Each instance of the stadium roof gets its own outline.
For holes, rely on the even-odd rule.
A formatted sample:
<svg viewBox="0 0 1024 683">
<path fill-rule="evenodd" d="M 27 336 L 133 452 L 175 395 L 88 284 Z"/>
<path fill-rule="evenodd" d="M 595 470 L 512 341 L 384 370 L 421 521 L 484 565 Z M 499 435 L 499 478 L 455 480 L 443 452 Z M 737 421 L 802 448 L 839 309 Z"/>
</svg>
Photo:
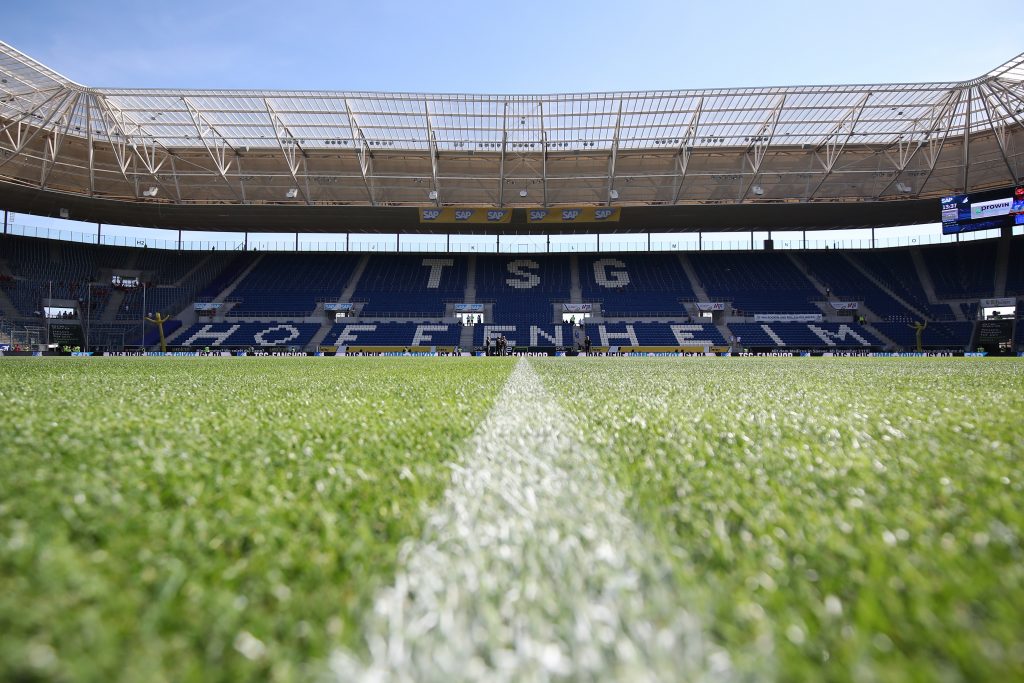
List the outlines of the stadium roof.
<svg viewBox="0 0 1024 683">
<path fill-rule="evenodd" d="M 388 215 L 415 230 L 416 212 L 367 212 L 366 208 L 443 206 L 542 207 L 601 205 L 624 206 L 623 222 L 637 215 L 647 227 L 749 229 L 751 216 L 777 216 L 795 228 L 883 224 L 895 201 L 925 207 L 924 198 L 1015 184 L 1024 174 L 1024 53 L 979 78 L 962 82 L 749 88 L 539 95 L 477 95 L 344 92 L 90 88 L 72 81 L 0 42 L 0 200 L 19 210 L 56 213 L 57 207 L 74 206 L 77 216 L 118 222 L 114 216 L 132 215 L 143 224 L 206 228 L 224 224 L 224 204 L 266 208 L 239 212 L 266 222 L 270 230 L 285 216 L 290 229 L 345 231 L 358 223 L 387 217 L 380 229 L 396 230 Z M 829 204 L 837 216 L 833 222 L 824 209 L 803 212 L 768 208 L 778 204 Z M 680 210 L 634 211 L 633 207 L 676 207 Z M 744 205 L 762 206 L 763 212 L 729 210 Z"/>
</svg>

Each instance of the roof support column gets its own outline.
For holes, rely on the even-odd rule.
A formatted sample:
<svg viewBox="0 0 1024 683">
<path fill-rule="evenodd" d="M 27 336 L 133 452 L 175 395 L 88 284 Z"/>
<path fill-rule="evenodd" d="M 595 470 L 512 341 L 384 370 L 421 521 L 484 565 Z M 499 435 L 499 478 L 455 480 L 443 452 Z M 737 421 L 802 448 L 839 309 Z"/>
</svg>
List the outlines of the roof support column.
<svg viewBox="0 0 1024 683">
<path fill-rule="evenodd" d="M 542 176 L 543 198 L 543 206 L 546 208 L 549 204 L 548 199 L 547 176 L 546 163 L 547 165 L 547 136 L 544 121 L 543 102 L 538 102 L 540 126 L 541 130 L 542 160 Z"/>
<path fill-rule="evenodd" d="M 1006 128 L 1004 120 L 994 115 L 994 108 L 988 96 L 993 96 L 1005 107 L 997 94 L 986 84 L 980 84 L 978 88 L 979 95 L 991 125 L 993 133 L 1000 151 L 1003 161 L 1006 166 L 1012 181 L 1016 184 L 1018 177 L 1010 161 L 1008 152 L 1006 146 Z M 988 89 L 988 94 L 983 93 L 983 87 Z"/>
<path fill-rule="evenodd" d="M 425 98 L 424 102 L 425 118 L 429 155 L 430 154 L 432 178 L 432 187 L 434 195 L 434 202 L 436 206 L 440 207 L 441 201 L 438 177 L 438 152 L 435 133 L 432 126 L 430 118 L 429 103 Z"/>
<path fill-rule="evenodd" d="M 763 160 L 772 141 L 786 100 L 786 95 L 782 94 L 779 98 L 777 103 L 770 113 L 768 118 L 760 127 L 746 153 L 747 158 L 751 165 L 752 173 L 750 180 L 739 197 L 739 201 L 743 201 L 758 177 Z M 749 158 L 752 151 L 753 159 Z"/>
<path fill-rule="evenodd" d="M 679 178 L 673 196 L 673 204 L 678 203 L 685 178 L 688 170 L 688 166 L 694 147 L 700 122 L 705 98 L 701 97 L 687 127 L 686 133 L 677 151 L 676 160 L 679 171 Z"/>
<path fill-rule="evenodd" d="M 300 183 L 297 174 L 299 169 L 300 157 L 303 161 L 307 157 L 299 142 L 280 116 L 273 108 L 267 98 L 263 98 L 263 103 L 266 110 L 278 144 L 284 158 L 295 188 L 301 194 L 307 206 L 312 204 L 310 199 L 308 185 Z"/>
<path fill-rule="evenodd" d="M 611 154 L 609 159 L 608 176 L 608 181 L 606 191 L 606 205 L 611 205 L 611 193 L 614 189 L 615 167 L 616 169 L 617 155 L 619 146 L 620 130 L 622 114 L 622 99 L 620 98 L 618 107 L 618 111 L 613 136 Z"/>
<path fill-rule="evenodd" d="M 502 130 L 501 151 L 499 171 L 499 184 L 498 205 L 500 209 L 504 206 L 503 198 L 504 188 L 504 172 L 507 143 L 507 119 L 508 101 L 505 101 L 503 119 Z"/>
<path fill-rule="evenodd" d="M 244 200 L 228 178 L 227 174 L 233 163 L 227 156 L 228 151 L 232 151 L 235 161 L 238 157 L 237 152 L 217 130 L 210 124 L 199 110 L 185 97 L 180 97 L 181 101 L 184 103 L 195 128 L 204 147 L 207 151 L 220 177 L 238 199 L 244 203 Z M 211 144 L 210 140 L 211 134 L 216 137 Z"/>
<path fill-rule="evenodd" d="M 975 88 L 969 88 L 966 92 L 964 128 L 962 147 L 962 162 L 963 166 L 962 181 L 963 193 L 968 194 L 969 168 L 970 136 L 972 112 L 972 99 Z"/>
<path fill-rule="evenodd" d="M 358 158 L 361 174 L 371 207 L 376 205 L 372 188 L 373 169 L 372 164 L 372 156 L 366 136 L 357 121 L 347 98 L 344 103 L 350 126 L 350 134 L 353 145 L 359 149 Z"/>
</svg>

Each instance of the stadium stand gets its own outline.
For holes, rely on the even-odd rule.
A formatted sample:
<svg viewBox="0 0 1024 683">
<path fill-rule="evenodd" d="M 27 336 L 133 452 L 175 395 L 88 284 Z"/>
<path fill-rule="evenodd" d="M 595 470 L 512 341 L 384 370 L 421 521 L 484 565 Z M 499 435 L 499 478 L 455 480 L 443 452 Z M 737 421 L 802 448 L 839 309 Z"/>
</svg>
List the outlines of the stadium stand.
<svg viewBox="0 0 1024 683">
<path fill-rule="evenodd" d="M 462 327 L 457 324 L 429 324 L 405 322 L 371 323 L 347 323 L 334 325 L 326 337 L 325 344 L 337 346 L 392 346 L 396 347 L 425 346 L 458 346 Z"/>
<path fill-rule="evenodd" d="M 588 324 L 584 331 L 590 335 L 595 346 L 662 346 L 666 347 L 695 346 L 702 346 L 705 342 L 712 345 L 723 346 L 727 343 L 717 328 L 711 325 L 688 323 L 680 321 L 663 323 L 657 322 L 611 323 L 599 324 Z"/>
<path fill-rule="evenodd" d="M 1006 295 L 1024 295 L 1024 235 L 1013 239 L 1010 244 L 1009 259 L 1007 267 L 1007 273 L 1005 291 Z"/>
<path fill-rule="evenodd" d="M 203 323 L 195 324 L 177 337 L 173 346 L 216 347 L 226 348 L 235 347 L 275 347 L 304 348 L 319 328 L 318 324 L 312 323 L 284 322 L 272 321 L 270 322 L 237 322 Z"/>
<path fill-rule="evenodd" d="M 483 346 L 486 338 L 495 339 L 498 335 L 503 335 L 508 339 L 510 346 L 574 346 L 574 329 L 580 329 L 568 324 L 539 324 L 520 324 L 512 325 L 506 324 L 480 325 L 474 325 L 473 344 L 478 347 Z"/>
<path fill-rule="evenodd" d="M 568 256 L 534 255 L 519 257 L 483 255 L 477 257 L 476 285 L 477 301 L 494 301 L 493 322 L 505 324 L 550 324 L 554 315 L 552 301 L 569 301 L 571 286 L 570 262 Z"/>
<path fill-rule="evenodd" d="M 348 254 L 329 254 L 269 253 L 263 255 L 259 262 L 234 289 L 227 301 L 236 303 L 228 315 L 234 317 L 269 315 L 284 317 L 309 315 L 314 311 L 319 301 L 335 299 L 342 293 L 360 256 Z"/>
<path fill-rule="evenodd" d="M 852 323 L 818 322 L 814 323 L 780 322 L 770 323 L 729 323 L 728 328 L 739 340 L 740 345 L 745 348 L 765 347 L 799 349 L 847 348 L 870 348 L 881 349 L 885 344 L 862 326 Z"/>
<path fill-rule="evenodd" d="M 916 317 L 904 306 L 868 277 L 847 258 L 843 253 L 826 251 L 808 251 L 800 254 L 800 258 L 808 267 L 812 275 L 831 290 L 832 299 L 842 301 L 861 301 L 874 314 L 884 320 L 894 320 L 909 321 Z"/>
<path fill-rule="evenodd" d="M 701 253 L 691 255 L 690 259 L 700 280 L 700 284 L 713 299 L 732 301 L 733 308 L 745 314 L 768 313 L 819 313 L 819 308 L 811 302 L 824 298 L 786 254 L 771 252 L 738 252 L 734 253 Z"/>
<path fill-rule="evenodd" d="M 740 315 L 717 326 L 690 323 L 682 303 L 697 298 L 677 253 L 567 255 L 344 254 L 193 252 L 101 246 L 10 236 L 0 238 L 0 302 L 7 317 L 38 326 L 42 302 L 51 295 L 75 305 L 78 319 L 89 318 L 89 344 L 112 347 L 139 343 L 143 315 L 158 311 L 181 318 L 165 326 L 173 346 L 302 346 L 312 341 L 331 346 L 345 329 L 356 337 L 346 343 L 384 346 L 482 344 L 485 334 L 502 332 L 520 346 L 571 346 L 582 329 L 559 324 L 555 303 L 573 300 L 600 304 L 600 313 L 584 328 L 596 346 L 678 346 L 685 340 L 726 345 L 730 334 L 740 338 L 743 346 L 763 348 L 882 348 L 891 343 L 907 351 L 917 346 L 913 321 L 928 320 L 923 345 L 932 349 L 968 348 L 979 312 L 978 298 L 997 294 L 997 256 L 1007 243 L 991 240 L 921 248 L 920 255 L 940 303 L 930 303 L 910 249 L 839 251 L 763 252 L 689 253 L 700 284 L 712 298 L 731 300 Z M 469 330 L 451 322 L 423 328 L 423 320 L 441 319 L 447 303 L 466 299 L 470 258 L 476 258 L 475 301 L 493 304 L 491 318 Z M 360 317 L 330 326 L 326 318 L 311 318 L 319 300 L 337 300 L 350 284 L 354 289 L 353 300 L 366 302 Z M 1010 240 L 1005 292 L 1012 297 L 1024 286 L 1024 237 Z M 836 300 L 862 300 L 873 326 L 856 325 L 847 315 L 820 307 L 825 298 L 814 281 Z M 223 299 L 236 304 L 226 315 L 191 325 L 191 302 Z M 822 323 L 751 322 L 749 315 L 759 313 L 823 313 Z M 147 287 L 116 288 L 109 280 L 118 271 L 139 278 Z M 157 331 L 146 325 L 145 345 L 158 344 Z M 398 316 L 419 316 L 420 323 L 388 321 Z M 350 281 L 362 259 L 367 262 L 356 283 Z M 573 263 L 578 266 L 579 288 L 574 295 Z M 85 311 L 90 281 L 93 306 Z M 954 321 L 952 305 L 965 321 Z"/>
<path fill-rule="evenodd" d="M 933 282 L 936 295 L 941 298 L 992 297 L 994 292 L 994 279 L 998 242 L 994 240 L 981 240 L 959 244 L 959 249 L 953 250 L 934 246 L 921 248 L 921 254 Z"/>
<path fill-rule="evenodd" d="M 930 322 L 922 335 L 922 347 L 929 349 L 936 349 L 963 350 L 969 348 L 974 327 L 973 322 Z M 911 351 L 916 349 L 916 329 L 908 323 L 892 322 L 875 323 L 876 328 L 904 350 Z"/>
<path fill-rule="evenodd" d="M 627 317 L 641 313 L 678 315 L 683 309 L 682 301 L 696 298 L 686 274 L 676 254 L 651 254 L 642 256 L 622 254 L 601 254 L 581 257 L 579 261 L 583 299 L 588 302 L 601 302 L 601 311 L 605 317 Z"/>
<path fill-rule="evenodd" d="M 953 320 L 953 313 L 947 304 L 931 304 L 918 277 L 910 252 L 906 249 L 860 251 L 850 255 L 859 265 L 927 318 L 933 320 Z M 922 317 L 911 311 L 914 320 Z"/>
<path fill-rule="evenodd" d="M 363 316 L 388 314 L 421 315 L 439 317 L 444 314 L 446 302 L 462 302 L 466 284 L 466 258 L 444 255 L 433 256 L 415 255 L 371 255 L 352 300 L 365 303 L 362 309 Z"/>
</svg>

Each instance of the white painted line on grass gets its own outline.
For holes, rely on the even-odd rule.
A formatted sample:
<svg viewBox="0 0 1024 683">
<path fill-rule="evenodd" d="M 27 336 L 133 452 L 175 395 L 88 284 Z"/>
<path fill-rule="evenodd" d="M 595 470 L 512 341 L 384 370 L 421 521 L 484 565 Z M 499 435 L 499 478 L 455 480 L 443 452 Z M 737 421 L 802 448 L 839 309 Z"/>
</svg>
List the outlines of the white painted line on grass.
<svg viewBox="0 0 1024 683">
<path fill-rule="evenodd" d="M 548 393 L 527 360 L 517 364 L 492 411 L 466 444 L 442 504 L 427 520 L 423 537 L 402 545 L 395 585 L 381 593 L 366 626 L 369 662 L 340 651 L 331 656 L 330 669 L 339 681 L 527 681 L 564 680 L 669 681 L 726 680 L 733 676 L 727 653 L 709 643 L 698 618 L 685 610 L 654 546 L 624 512 L 624 497 L 579 438 L 575 422 Z"/>
</svg>

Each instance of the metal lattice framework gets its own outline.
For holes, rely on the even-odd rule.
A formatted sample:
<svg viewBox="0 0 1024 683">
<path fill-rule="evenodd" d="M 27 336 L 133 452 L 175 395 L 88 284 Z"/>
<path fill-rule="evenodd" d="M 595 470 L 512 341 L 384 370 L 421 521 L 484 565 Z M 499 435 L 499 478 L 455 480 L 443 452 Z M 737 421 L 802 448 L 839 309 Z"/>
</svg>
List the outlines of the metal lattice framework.
<svg viewBox="0 0 1024 683">
<path fill-rule="evenodd" d="M 0 42 L 0 179 L 6 183 L 81 196 L 173 204 L 266 204 L 388 206 L 468 205 L 511 207 L 604 204 L 632 206 L 704 204 L 854 202 L 923 198 L 1013 184 L 1024 177 L 1024 53 L 979 78 L 962 82 L 873 85 L 777 87 L 548 95 L 437 95 L 351 92 L 174 90 L 91 88 L 75 83 Z"/>
</svg>

